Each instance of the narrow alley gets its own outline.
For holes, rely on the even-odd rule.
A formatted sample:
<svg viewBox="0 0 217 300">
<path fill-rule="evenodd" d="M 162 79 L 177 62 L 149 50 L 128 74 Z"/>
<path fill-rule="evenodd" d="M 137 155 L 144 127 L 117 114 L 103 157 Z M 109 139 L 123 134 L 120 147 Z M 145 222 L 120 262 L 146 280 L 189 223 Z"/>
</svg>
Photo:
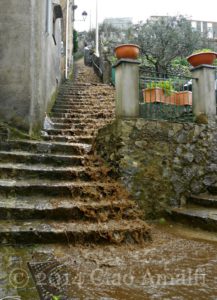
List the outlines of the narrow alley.
<svg viewBox="0 0 217 300">
<path fill-rule="evenodd" d="M 0 184 L 1 188 L 0 211 L 1 220 L 0 235 L 1 240 L 0 251 L 0 297 L 16 297 L 22 300 L 39 299 L 38 291 L 42 299 L 118 299 L 182 299 L 217 299 L 217 272 L 215 265 L 217 258 L 216 234 L 195 230 L 163 220 L 148 225 L 141 219 L 139 209 L 121 185 L 112 178 L 112 173 L 100 157 L 94 155 L 91 146 L 98 129 L 111 122 L 114 117 L 114 88 L 108 85 L 101 84 L 91 69 L 79 62 L 76 69 L 76 79 L 74 83 L 68 81 L 62 86 L 56 102 L 40 141 L 15 140 L 1 143 L 0 160 L 1 177 Z"/>
<path fill-rule="evenodd" d="M 43 132 L 43 140 L 37 141 L 10 141 L 1 144 L 1 162 L 0 166 L 1 174 L 1 192 L 5 198 L 1 202 L 1 219 L 6 221 L 1 221 L 0 238 L 2 242 L 6 243 L 15 241 L 24 243 L 49 241 L 54 242 L 68 242 L 72 243 L 83 242 L 110 242 L 119 243 L 123 242 L 138 243 L 150 238 L 149 226 L 139 219 L 139 212 L 125 191 L 117 182 L 107 175 L 109 169 L 105 167 L 101 159 L 93 156 L 92 143 L 98 129 L 111 121 L 114 116 L 114 89 L 108 85 L 100 84 L 95 75 L 86 68 L 78 68 L 75 84 L 69 81 L 64 84 L 61 89 L 51 114 L 50 128 Z"/>
</svg>

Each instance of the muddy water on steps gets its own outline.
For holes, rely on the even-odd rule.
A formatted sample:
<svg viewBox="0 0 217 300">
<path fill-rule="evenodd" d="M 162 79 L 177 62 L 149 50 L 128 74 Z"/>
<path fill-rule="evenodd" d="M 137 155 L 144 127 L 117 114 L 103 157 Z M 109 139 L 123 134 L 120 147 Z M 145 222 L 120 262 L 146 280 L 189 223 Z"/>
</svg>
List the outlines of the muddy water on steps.
<svg viewBox="0 0 217 300">
<path fill-rule="evenodd" d="M 175 225 L 167 225 L 163 226 L 153 225 L 153 242 L 146 244 L 142 247 L 111 246 L 97 247 L 88 247 L 82 246 L 78 247 L 57 245 L 49 246 L 37 246 L 17 248 L 0 247 L 1 266 L 0 277 L 0 297 L 19 295 L 21 300 L 38 299 L 37 293 L 26 265 L 26 261 L 45 261 L 55 259 L 66 264 L 67 269 L 64 283 L 67 287 L 68 299 L 101 299 L 105 300 L 118 299 L 159 299 L 168 300 L 217 299 L 217 234 L 212 234 Z M 24 286 L 19 286 L 19 281 L 22 285 L 22 280 L 13 281 L 13 270 L 19 268 L 25 270 L 29 277 Z M 16 282 L 18 287 L 15 289 Z"/>
</svg>

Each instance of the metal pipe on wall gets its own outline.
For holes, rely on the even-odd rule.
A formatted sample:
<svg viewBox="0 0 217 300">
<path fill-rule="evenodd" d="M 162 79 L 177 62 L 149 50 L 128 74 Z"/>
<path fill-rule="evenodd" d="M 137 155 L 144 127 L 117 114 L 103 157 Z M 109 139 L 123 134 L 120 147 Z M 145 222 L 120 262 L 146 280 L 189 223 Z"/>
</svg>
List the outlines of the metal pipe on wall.
<svg viewBox="0 0 217 300">
<path fill-rule="evenodd" d="M 66 15 L 66 49 L 65 64 L 65 78 L 68 79 L 68 47 L 69 31 L 69 0 L 67 0 Z"/>
</svg>

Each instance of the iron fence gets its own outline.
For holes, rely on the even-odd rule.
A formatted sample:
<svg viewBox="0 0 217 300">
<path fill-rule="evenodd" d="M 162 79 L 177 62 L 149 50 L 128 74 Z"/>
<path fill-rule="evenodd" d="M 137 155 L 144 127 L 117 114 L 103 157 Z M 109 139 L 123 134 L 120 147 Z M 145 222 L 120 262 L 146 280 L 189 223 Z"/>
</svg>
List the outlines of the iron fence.
<svg viewBox="0 0 217 300">
<path fill-rule="evenodd" d="M 192 82 L 193 78 L 188 77 L 174 76 L 171 74 L 166 76 L 144 69 L 140 69 L 140 115 L 145 118 L 155 120 L 168 120 L 180 122 L 193 122 L 192 105 Z"/>
<path fill-rule="evenodd" d="M 92 56 L 92 63 L 94 70 L 98 77 L 102 79 L 103 75 L 102 67 L 101 66 L 100 57 L 99 57 L 94 54 Z"/>
</svg>

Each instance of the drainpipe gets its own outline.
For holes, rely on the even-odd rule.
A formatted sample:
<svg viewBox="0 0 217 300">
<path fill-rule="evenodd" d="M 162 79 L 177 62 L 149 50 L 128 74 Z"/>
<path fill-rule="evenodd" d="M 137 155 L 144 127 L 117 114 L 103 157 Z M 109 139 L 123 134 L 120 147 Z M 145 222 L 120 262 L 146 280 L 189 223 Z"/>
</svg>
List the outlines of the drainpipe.
<svg viewBox="0 0 217 300">
<path fill-rule="evenodd" d="M 66 15 L 66 50 L 65 65 L 65 78 L 68 79 L 68 46 L 69 30 L 69 1 L 71 0 L 67 0 Z"/>
<path fill-rule="evenodd" d="M 98 58 L 99 56 L 99 33 L 98 18 L 98 0 L 96 0 L 96 49 L 95 53 Z"/>
</svg>

